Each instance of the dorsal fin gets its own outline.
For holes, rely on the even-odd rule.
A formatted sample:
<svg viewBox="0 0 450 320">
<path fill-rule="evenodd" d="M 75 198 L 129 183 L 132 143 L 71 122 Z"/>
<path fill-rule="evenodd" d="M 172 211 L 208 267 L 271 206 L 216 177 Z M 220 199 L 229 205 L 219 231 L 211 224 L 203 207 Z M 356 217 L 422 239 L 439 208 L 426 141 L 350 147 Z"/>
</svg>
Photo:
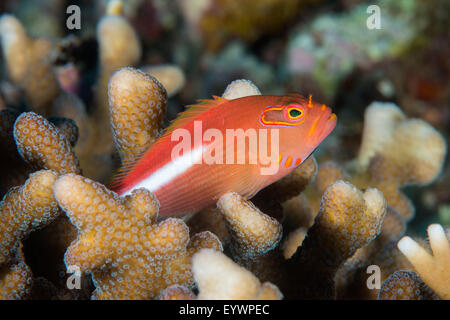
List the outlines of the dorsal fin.
<svg viewBox="0 0 450 320">
<path fill-rule="evenodd" d="M 108 184 L 111 189 L 116 190 L 120 188 L 121 184 L 124 179 L 140 160 L 146 151 L 158 144 L 164 137 L 169 135 L 176 129 L 184 125 L 204 112 L 229 100 L 217 96 L 213 96 L 214 99 L 206 99 L 198 100 L 197 104 L 186 106 L 188 109 L 180 113 L 177 118 L 173 120 L 171 124 L 166 129 L 162 135 L 148 148 L 136 148 L 120 150 L 118 152 L 122 164 L 115 174 L 111 177 L 111 182 Z"/>
<path fill-rule="evenodd" d="M 120 187 L 123 180 L 134 167 L 139 160 L 141 159 L 144 154 L 149 148 L 147 147 L 140 148 L 133 148 L 118 150 L 117 152 L 120 158 L 121 165 L 117 170 L 112 176 L 109 183 L 107 184 L 110 189 L 116 190 Z"/>
<path fill-rule="evenodd" d="M 186 106 L 188 109 L 180 113 L 179 114 L 176 119 L 174 119 L 161 136 L 159 140 L 164 137 L 171 134 L 174 130 L 181 127 L 206 111 L 221 104 L 230 101 L 224 98 L 212 95 L 214 99 L 204 99 L 198 100 L 198 104 L 188 105 Z"/>
</svg>

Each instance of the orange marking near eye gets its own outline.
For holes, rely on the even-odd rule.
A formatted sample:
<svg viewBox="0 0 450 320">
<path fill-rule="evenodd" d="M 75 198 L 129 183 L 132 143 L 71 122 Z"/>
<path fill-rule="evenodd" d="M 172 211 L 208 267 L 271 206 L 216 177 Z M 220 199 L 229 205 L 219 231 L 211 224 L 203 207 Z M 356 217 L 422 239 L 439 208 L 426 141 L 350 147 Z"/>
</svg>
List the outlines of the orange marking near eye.
<svg viewBox="0 0 450 320">
<path fill-rule="evenodd" d="M 281 153 L 280 153 L 278 157 L 278 163 L 281 163 L 283 157 Z"/>
<path fill-rule="evenodd" d="M 312 94 L 309 95 L 308 107 L 311 108 L 312 108 Z"/>
<path fill-rule="evenodd" d="M 336 114 L 332 113 L 329 119 L 327 120 L 329 121 L 337 118 Z"/>
<path fill-rule="evenodd" d="M 304 122 L 304 120 L 302 121 L 292 123 L 283 121 L 274 121 L 266 120 L 266 113 L 269 111 L 280 111 L 284 109 L 286 107 L 284 106 L 273 106 L 265 108 L 261 116 L 261 118 L 260 120 L 263 125 L 272 125 L 291 126 L 297 126 Z"/>
<path fill-rule="evenodd" d="M 285 163 L 285 167 L 288 168 L 291 166 L 293 160 L 292 157 L 289 156 L 286 161 Z"/>
<path fill-rule="evenodd" d="M 309 131 L 308 130 L 308 135 L 312 135 L 315 131 L 318 123 L 319 123 L 321 117 L 318 117 L 313 123 Z"/>
<path fill-rule="evenodd" d="M 302 159 L 301 158 L 297 158 L 296 163 L 295 161 L 295 166 L 297 166 L 301 164 L 302 163 Z"/>
<path fill-rule="evenodd" d="M 325 111 L 326 109 L 326 105 L 324 104 L 323 103 L 321 107 L 322 111 Z"/>
</svg>

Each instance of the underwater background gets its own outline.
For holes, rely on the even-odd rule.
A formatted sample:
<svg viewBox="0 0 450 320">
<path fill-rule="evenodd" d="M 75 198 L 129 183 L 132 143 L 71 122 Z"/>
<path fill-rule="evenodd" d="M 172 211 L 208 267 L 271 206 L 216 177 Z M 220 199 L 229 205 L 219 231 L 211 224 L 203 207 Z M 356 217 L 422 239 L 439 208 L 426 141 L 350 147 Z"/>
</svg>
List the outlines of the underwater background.
<svg viewBox="0 0 450 320">
<path fill-rule="evenodd" d="M 0 110 L 10 110 L 12 119 L 24 111 L 33 111 L 50 121 L 55 117 L 71 118 L 77 125 L 54 120 L 53 124 L 73 136 L 73 147 L 84 177 L 108 186 L 114 171 L 120 166 L 120 159 L 115 150 L 110 118 L 107 91 L 108 82 L 113 72 L 124 67 L 136 67 L 158 79 L 166 89 L 168 97 L 166 112 L 158 115 L 166 126 L 187 106 L 198 100 L 222 94 L 231 82 L 238 79 L 249 79 L 264 95 L 283 95 L 293 92 L 302 94 L 331 107 L 338 118 L 338 126 L 313 154 L 318 165 L 330 162 L 344 164 L 351 173 L 354 159 L 360 157 L 366 108 L 374 102 L 390 102 L 398 106 L 406 119 L 414 118 L 421 119 L 436 129 L 448 144 L 450 133 L 450 38 L 450 1 L 382 0 L 378 1 L 346 0 L 130 0 L 126 1 L 2 0 L 0 4 L 0 32 L 2 51 L 0 62 Z M 410 170 L 424 170 L 430 166 L 438 167 L 435 175 L 422 183 L 398 183 L 402 191 L 412 202 L 413 216 L 408 222 L 405 234 L 413 237 L 427 238 L 427 225 L 438 223 L 445 228 L 450 225 L 450 168 L 446 147 L 441 147 L 444 156 L 431 165 L 426 160 Z M 9 133 L 5 131 L 2 148 L 0 196 L 4 196 L 11 187 L 23 184 L 30 173 L 35 171 L 21 164 L 15 146 L 5 142 Z M 416 142 L 386 151 L 410 150 L 404 155 L 427 152 L 433 141 L 423 137 L 418 148 Z M 232 246 L 224 252 L 258 275 L 254 265 L 233 250 Z M 44 277 L 33 251 L 25 247 L 25 254 L 32 270 Z M 70 27 L 68 22 L 76 10 L 65 12 L 70 5 L 76 5 L 81 13 L 80 27 Z M 352 182 L 362 189 L 377 184 L 356 176 Z M 60 171 L 80 173 L 76 160 L 64 155 L 74 170 Z M 373 25 L 374 4 L 379 10 L 380 29 Z M 272 206 L 257 198 L 254 203 L 270 212 Z M 387 169 L 388 178 L 395 176 L 396 169 Z M 108 25 L 107 16 L 121 16 Z M 418 161 L 435 155 L 418 154 Z M 23 242 L 40 242 L 32 236 Z M 308 197 L 317 192 L 317 188 L 306 192 Z M 198 221 L 198 227 L 189 227 L 203 232 Z M 406 137 L 401 143 L 411 143 Z M 294 224 L 285 230 L 295 230 Z M 13 161 L 17 168 L 8 167 Z M 21 43 L 13 48 L 10 43 Z M 54 168 L 36 165 L 40 168 Z"/>
</svg>

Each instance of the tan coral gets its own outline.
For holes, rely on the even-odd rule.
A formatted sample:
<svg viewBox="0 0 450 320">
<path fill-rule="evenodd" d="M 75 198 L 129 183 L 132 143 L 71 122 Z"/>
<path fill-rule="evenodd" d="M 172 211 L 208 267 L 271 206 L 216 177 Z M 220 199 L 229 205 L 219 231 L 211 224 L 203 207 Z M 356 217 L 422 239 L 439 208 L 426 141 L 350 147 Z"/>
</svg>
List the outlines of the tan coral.
<svg viewBox="0 0 450 320">
<path fill-rule="evenodd" d="M 306 228 L 300 227 L 289 234 L 283 243 L 282 247 L 284 259 L 290 259 L 301 245 L 303 241 L 306 236 L 307 230 Z"/>
<path fill-rule="evenodd" d="M 123 12 L 121 8 L 121 1 L 117 1 L 113 0 L 108 3 L 108 7 L 106 9 L 106 15 L 102 17 L 97 27 L 97 38 L 99 42 L 100 59 L 100 63 L 102 70 L 107 69 L 111 71 L 114 71 L 119 68 L 135 64 L 140 59 L 142 52 L 141 46 L 139 42 L 137 34 L 127 20 L 122 16 Z"/>
<path fill-rule="evenodd" d="M 411 203 L 399 189 L 404 186 L 412 184 L 424 185 L 433 181 L 441 171 L 447 147 L 443 137 L 434 128 L 424 121 L 419 119 L 410 119 L 405 116 L 398 107 L 392 104 L 385 105 L 378 103 L 374 103 L 366 109 L 365 128 L 360 154 L 357 160 L 359 174 L 354 175 L 353 182 L 360 187 L 370 186 L 378 188 L 385 196 L 388 204 L 392 206 L 408 220 L 412 218 L 414 211 Z"/>
<path fill-rule="evenodd" d="M 146 73 L 157 79 L 163 86 L 167 91 L 168 97 L 172 97 L 180 91 L 184 85 L 186 80 L 183 70 L 179 67 L 175 65 L 163 64 L 164 65 L 148 66 L 142 66 L 140 69 Z"/>
<path fill-rule="evenodd" d="M 193 257 L 193 269 L 195 280 L 199 289 L 198 299 L 219 300 L 254 299 L 277 300 L 282 299 L 282 295 L 278 288 L 273 284 L 266 282 L 262 284 L 252 273 L 236 264 L 222 253 L 208 249 L 203 249 Z"/>
<path fill-rule="evenodd" d="M 428 184 L 438 175 L 442 168 L 443 161 L 446 151 L 446 144 L 443 138 L 433 127 L 423 120 L 417 119 L 410 119 L 405 116 L 398 107 L 392 104 L 385 105 L 380 103 L 373 103 L 366 110 L 363 139 L 358 160 L 362 166 L 369 164 L 371 159 L 376 155 L 380 155 L 384 158 L 386 158 L 395 169 L 399 171 L 398 176 L 400 180 L 397 182 L 402 186 L 408 184 Z"/>
<path fill-rule="evenodd" d="M 293 281 L 300 286 L 291 293 L 295 298 L 331 298 L 335 296 L 334 287 L 334 277 L 340 265 L 360 248 L 371 242 L 379 233 L 386 210 L 386 203 L 381 193 L 375 189 L 368 189 L 363 193 L 348 182 L 338 181 L 329 186 L 322 198 L 321 208 L 312 227 L 308 229 L 307 235 L 300 248 L 291 259 L 291 272 L 293 272 Z"/>
<path fill-rule="evenodd" d="M 21 23 L 14 16 L 6 14 L 0 20 L 0 33 L 2 40 L 3 51 L 8 69 L 9 76 L 12 81 L 24 89 L 26 97 L 29 107 L 45 115 L 49 112 L 49 108 L 53 99 L 59 94 L 60 90 L 58 83 L 53 71 L 53 67 L 50 60 L 50 55 L 54 45 L 47 39 L 43 38 L 35 39 L 29 36 Z"/>
<path fill-rule="evenodd" d="M 232 82 L 227 86 L 223 94 L 222 95 L 223 98 L 231 100 L 247 96 L 257 95 L 261 95 L 260 91 L 255 84 L 254 84 L 249 80 L 244 79 L 240 79 Z"/>
<path fill-rule="evenodd" d="M 78 128 L 79 134 L 75 148 L 75 150 L 79 156 L 84 152 L 89 152 L 91 147 L 90 144 L 93 139 L 91 124 L 89 120 L 85 105 L 77 95 L 71 94 L 65 92 L 59 95 L 53 102 L 51 112 L 52 116 L 56 117 L 72 119 Z"/>
<path fill-rule="evenodd" d="M 163 123 L 167 105 L 167 93 L 163 86 L 153 77 L 133 68 L 124 68 L 114 73 L 110 80 L 108 87 L 108 92 L 112 126 L 116 148 L 120 151 L 124 151 L 125 155 L 135 155 L 147 149 L 158 137 L 163 127 Z"/>
<path fill-rule="evenodd" d="M 450 267 L 450 241 L 446 236 L 445 232 L 442 226 L 437 224 L 432 224 L 427 228 L 429 239 L 429 241 L 433 255 L 431 255 L 415 241 L 409 237 L 403 237 L 398 243 L 398 248 L 407 258 L 412 264 L 422 280 L 442 299 L 446 300 L 450 300 L 450 278 L 448 274 Z"/>
<path fill-rule="evenodd" d="M 70 119 L 57 118 L 49 119 L 63 126 L 58 128 L 48 120 L 32 112 L 28 113 L 24 113 L 16 120 L 14 131 L 17 147 L 23 158 L 36 169 L 51 169 L 60 174 L 71 172 L 77 173 L 81 172 L 78 160 L 73 151 L 70 141 L 70 136 L 77 135 L 72 131 L 76 130 L 76 125 Z M 65 272 L 65 268 L 63 264 L 63 254 L 68 245 L 75 239 L 76 233 L 75 229 L 65 215 L 57 217 L 47 228 L 31 235 L 31 240 L 26 247 L 35 252 L 41 252 L 39 257 L 29 257 L 30 262 L 34 268 L 40 271 L 60 290 L 67 291 L 59 293 L 61 298 L 68 291 L 70 295 L 75 292 L 75 296 L 85 294 L 81 290 L 72 292 L 66 290 L 65 279 L 59 275 Z M 41 266 L 44 264 L 43 257 L 51 266 Z M 64 133 L 64 126 L 69 126 Z M 76 137 L 72 137 L 72 141 L 75 141 Z"/>
<path fill-rule="evenodd" d="M 14 126 L 14 136 L 17 146 L 19 152 L 24 159 L 26 161 L 34 167 L 46 169 L 52 169 L 61 174 L 72 172 L 77 173 L 81 172 L 78 161 L 66 136 L 61 133 L 56 127 L 43 117 L 33 112 L 28 112 L 20 115 L 17 119 Z"/>
<path fill-rule="evenodd" d="M 21 244 L 17 249 L 15 255 L 5 263 L 0 265 L 0 300 L 21 300 L 29 297 L 33 283 L 32 272 L 25 262 Z"/>
<path fill-rule="evenodd" d="M 56 200 L 80 231 L 77 241 L 73 242 L 66 252 L 65 259 L 66 265 L 78 265 L 83 272 L 91 271 L 96 288 L 93 299 L 143 299 L 156 298 L 162 290 L 174 284 L 192 286 L 193 282 L 190 264 L 191 256 L 201 248 L 211 248 L 221 251 L 221 244 L 213 234 L 208 232 L 195 235 L 189 240 L 188 228 L 182 220 L 170 218 L 158 223 L 156 221 L 159 204 L 152 194 L 144 189 L 135 190 L 132 195 L 122 198 L 102 185 L 91 180 L 70 173 L 59 178 L 54 187 Z"/>
<path fill-rule="evenodd" d="M 76 145 L 78 138 L 79 134 L 79 130 L 77 126 L 73 120 L 68 118 L 52 117 L 46 119 L 55 126 L 62 135 L 66 137 L 72 148 Z"/>
<path fill-rule="evenodd" d="M 53 185 L 58 175 L 53 170 L 43 170 L 31 174 L 29 178 L 23 186 L 11 188 L 0 204 L 0 264 L 6 261 L 11 254 L 17 249 L 21 241 L 33 231 L 43 227 L 52 221 L 60 212 L 53 195 Z"/>
<path fill-rule="evenodd" d="M 122 15 L 122 5 L 121 1 L 109 1 L 106 14 L 102 17 L 97 26 L 97 40 L 99 44 L 99 55 L 100 73 L 96 90 L 96 98 L 97 104 L 94 115 L 98 126 L 97 131 L 100 138 L 105 140 L 101 141 L 102 149 L 107 152 L 111 151 L 112 141 L 110 138 L 109 116 L 107 90 L 107 86 L 110 78 L 114 71 L 124 67 L 136 65 L 142 54 L 142 49 L 137 35 L 135 31 L 128 21 Z"/>
<path fill-rule="evenodd" d="M 283 222 L 286 226 L 286 232 L 289 232 L 298 228 L 306 228 L 310 227 L 313 223 L 315 217 L 318 212 L 318 208 L 314 210 L 312 207 L 310 202 L 304 193 L 303 193 L 286 201 L 282 204 L 282 208 L 284 217 L 284 221 Z"/>
<path fill-rule="evenodd" d="M 367 268 L 371 265 L 379 265 L 381 272 L 381 281 L 385 281 L 391 274 L 397 270 L 407 270 L 411 269 L 410 264 L 401 255 L 395 246 L 396 243 L 404 233 L 406 228 L 406 223 L 402 216 L 391 207 L 389 205 L 382 223 L 381 230 L 378 236 L 366 246 L 359 249 L 339 268 L 335 278 L 338 298 L 343 299 L 354 298 L 363 299 L 376 299 L 378 295 L 378 289 L 368 289 L 366 284 L 367 276 Z"/>
<path fill-rule="evenodd" d="M 224 246 L 229 243 L 230 235 L 226 223 L 225 219 L 221 212 L 219 208 L 215 206 L 205 209 L 194 215 L 187 221 L 191 235 L 201 231 L 210 231 L 216 235 L 220 240 Z"/>
<path fill-rule="evenodd" d="M 357 159 L 360 165 L 366 169 L 369 164 L 371 159 L 378 153 L 383 151 L 383 145 L 388 141 L 392 139 L 392 134 L 397 124 L 405 119 L 406 117 L 400 109 L 394 103 L 386 103 L 374 102 L 366 108 L 364 117 L 365 119 L 361 145 Z"/>
<path fill-rule="evenodd" d="M 437 297 L 415 273 L 410 271 L 398 271 L 391 275 L 383 284 L 380 290 L 378 299 L 383 300 L 433 300 L 438 299 Z"/>
<path fill-rule="evenodd" d="M 282 231 L 280 223 L 263 213 L 250 202 L 243 199 L 237 193 L 227 193 L 220 198 L 217 204 L 226 219 L 229 230 L 232 235 L 232 247 L 242 255 L 249 257 L 260 255 L 267 252 L 275 247 L 281 239 Z"/>
</svg>

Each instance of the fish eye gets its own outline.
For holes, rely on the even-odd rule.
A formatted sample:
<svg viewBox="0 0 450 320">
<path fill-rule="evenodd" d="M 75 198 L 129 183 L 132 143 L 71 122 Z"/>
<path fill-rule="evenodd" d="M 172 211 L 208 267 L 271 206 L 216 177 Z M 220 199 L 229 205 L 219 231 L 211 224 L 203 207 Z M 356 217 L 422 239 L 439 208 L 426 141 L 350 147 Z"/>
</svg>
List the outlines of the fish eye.
<svg viewBox="0 0 450 320">
<path fill-rule="evenodd" d="M 300 110 L 296 109 L 292 109 L 289 111 L 289 115 L 293 118 L 295 118 L 301 115 L 303 113 Z"/>
<path fill-rule="evenodd" d="M 302 117 L 303 115 L 303 110 L 301 108 L 295 107 L 290 107 L 288 110 L 288 117 L 292 120 L 296 120 Z"/>
</svg>

